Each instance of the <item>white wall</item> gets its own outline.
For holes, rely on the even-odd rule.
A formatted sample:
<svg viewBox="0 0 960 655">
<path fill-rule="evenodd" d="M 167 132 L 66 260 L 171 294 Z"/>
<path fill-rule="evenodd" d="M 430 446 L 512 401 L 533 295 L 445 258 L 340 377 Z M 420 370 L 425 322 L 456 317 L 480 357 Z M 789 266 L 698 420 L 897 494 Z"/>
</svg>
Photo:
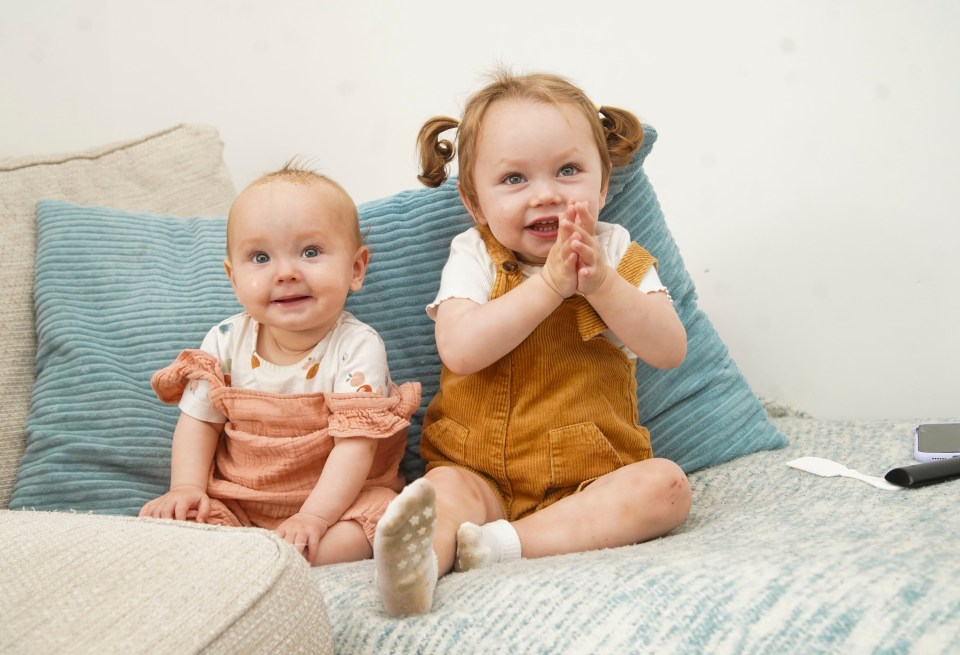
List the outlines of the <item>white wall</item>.
<svg viewBox="0 0 960 655">
<path fill-rule="evenodd" d="M 956 219 L 960 200 L 960 4 L 952 0 L 734 0 L 551 2 L 306 1 L 102 0 L 94 2 L 0 0 L 0 153 L 10 155 L 78 149 L 152 132 L 182 121 L 217 125 L 237 187 L 298 153 L 311 157 L 362 202 L 416 186 L 414 140 L 422 120 L 437 113 L 455 114 L 484 72 L 500 61 L 521 71 L 545 69 L 572 77 L 599 102 L 631 108 L 661 134 L 647 167 L 705 308 L 756 392 L 796 405 L 820 417 L 960 417 L 960 294 L 960 228 Z"/>
</svg>

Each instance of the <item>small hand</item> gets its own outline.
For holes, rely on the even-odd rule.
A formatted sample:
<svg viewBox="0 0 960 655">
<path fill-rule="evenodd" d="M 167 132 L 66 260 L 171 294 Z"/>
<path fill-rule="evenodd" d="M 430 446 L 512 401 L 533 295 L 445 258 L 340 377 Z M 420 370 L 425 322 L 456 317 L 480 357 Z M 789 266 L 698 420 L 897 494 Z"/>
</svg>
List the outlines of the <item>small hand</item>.
<svg viewBox="0 0 960 655">
<path fill-rule="evenodd" d="M 326 533 L 330 524 L 323 518 L 304 512 L 298 512 L 284 521 L 275 530 L 282 539 L 296 547 L 308 562 L 312 563 L 318 554 L 320 541 Z"/>
<path fill-rule="evenodd" d="M 541 270 L 541 276 L 551 289 L 563 298 L 567 298 L 576 292 L 577 280 L 577 256 L 572 247 L 572 241 L 577 238 L 573 221 L 574 216 L 569 209 L 559 217 L 558 236 L 548 255 L 547 259 Z"/>
<path fill-rule="evenodd" d="M 570 205 L 568 212 L 573 214 L 574 233 L 571 239 L 571 249 L 577 256 L 577 292 L 583 295 L 588 295 L 599 289 L 606 279 L 609 268 L 599 242 L 596 236 L 596 230 L 597 218 L 589 213 L 587 202 L 577 202 Z"/>
<path fill-rule="evenodd" d="M 184 520 L 192 519 L 199 523 L 204 523 L 210 515 L 210 498 L 203 489 L 193 486 L 186 486 L 173 489 L 161 496 L 147 503 L 140 509 L 139 517 L 145 517 Z"/>
</svg>

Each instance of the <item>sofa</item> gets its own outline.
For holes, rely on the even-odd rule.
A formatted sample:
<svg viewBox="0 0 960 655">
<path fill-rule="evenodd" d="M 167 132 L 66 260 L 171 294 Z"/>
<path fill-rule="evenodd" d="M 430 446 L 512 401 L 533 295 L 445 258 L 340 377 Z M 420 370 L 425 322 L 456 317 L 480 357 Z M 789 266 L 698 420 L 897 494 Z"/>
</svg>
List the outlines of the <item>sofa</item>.
<svg viewBox="0 0 960 655">
<path fill-rule="evenodd" d="M 0 381 L 6 400 L 0 419 L 0 653 L 951 653 L 960 648 L 960 526 L 953 512 L 960 486 L 952 481 L 913 489 L 883 490 L 849 478 L 817 476 L 786 465 L 800 456 L 826 457 L 873 476 L 912 460 L 912 427 L 924 417 L 862 421 L 823 420 L 753 393 L 703 310 L 643 167 L 657 136 L 648 125 L 644 146 L 628 166 L 615 170 L 602 220 L 621 222 L 654 255 L 690 338 L 686 362 L 670 372 L 638 367 L 638 407 L 657 454 L 677 461 L 689 475 L 694 504 L 686 522 L 664 538 L 628 547 L 517 562 L 446 576 L 439 582 L 431 614 L 394 620 L 381 609 L 371 561 L 312 568 L 273 532 L 136 518 L 138 507 L 165 489 L 175 408 L 160 404 L 149 389 L 150 374 L 237 307 L 221 268 L 224 216 L 235 193 L 215 127 L 179 125 L 148 135 L 75 153 L 0 159 L 0 229 L 8 248 L 0 277 L 6 325 L 0 337 L 8 371 Z M 439 364 L 424 306 L 433 297 L 450 238 L 470 224 L 451 180 L 437 189 L 413 189 L 360 206 L 361 220 L 372 255 L 367 282 L 348 307 L 384 336 L 394 379 L 421 381 L 425 403 L 415 415 L 401 472 L 411 481 L 424 472 L 418 453 L 423 408 L 438 386 Z"/>
</svg>

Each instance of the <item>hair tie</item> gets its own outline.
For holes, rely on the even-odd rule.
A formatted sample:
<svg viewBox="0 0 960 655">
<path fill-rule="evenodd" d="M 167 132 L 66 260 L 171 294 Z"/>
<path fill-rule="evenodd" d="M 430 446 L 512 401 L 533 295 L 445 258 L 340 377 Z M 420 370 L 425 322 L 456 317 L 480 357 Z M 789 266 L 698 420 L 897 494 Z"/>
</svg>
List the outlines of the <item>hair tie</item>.
<svg viewBox="0 0 960 655">
<path fill-rule="evenodd" d="M 602 111 L 602 105 L 599 104 L 599 103 L 593 102 L 594 106 L 598 114 L 599 113 Z"/>
</svg>

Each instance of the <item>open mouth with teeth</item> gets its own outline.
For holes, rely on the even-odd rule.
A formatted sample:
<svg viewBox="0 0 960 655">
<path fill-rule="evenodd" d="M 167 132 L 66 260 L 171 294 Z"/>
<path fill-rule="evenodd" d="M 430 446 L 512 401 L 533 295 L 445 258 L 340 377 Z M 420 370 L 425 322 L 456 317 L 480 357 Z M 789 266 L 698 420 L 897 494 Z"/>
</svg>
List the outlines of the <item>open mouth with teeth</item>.
<svg viewBox="0 0 960 655">
<path fill-rule="evenodd" d="M 550 234 L 556 232 L 558 229 L 559 223 L 558 219 L 545 219 L 533 223 L 525 228 L 529 231 L 537 233 Z"/>
</svg>

